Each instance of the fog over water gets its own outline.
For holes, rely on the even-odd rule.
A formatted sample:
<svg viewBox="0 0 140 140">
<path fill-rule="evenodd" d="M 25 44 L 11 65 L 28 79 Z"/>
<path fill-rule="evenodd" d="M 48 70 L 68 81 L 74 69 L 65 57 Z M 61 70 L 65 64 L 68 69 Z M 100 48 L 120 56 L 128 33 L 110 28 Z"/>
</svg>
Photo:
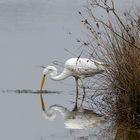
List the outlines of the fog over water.
<svg viewBox="0 0 140 140">
<path fill-rule="evenodd" d="M 27 89 L 38 90 L 40 85 L 41 75 L 42 69 L 38 66 L 45 65 L 52 65 L 55 60 L 64 63 L 69 58 L 73 57 L 75 56 L 67 52 L 64 48 L 68 49 L 77 56 L 81 53 L 76 49 L 81 45 L 76 42 L 76 38 L 85 38 L 86 31 L 80 20 L 80 16 L 78 15 L 78 11 L 85 8 L 86 4 L 86 0 L 0 0 L 0 71 L 0 89 L 5 90 L 9 89 L 13 90 L 20 89 Z M 62 118 L 59 114 L 54 121 L 48 121 L 43 118 L 39 102 L 39 96 L 31 94 L 7 94 L 0 92 L 0 140 L 7 140 L 55 140 L 73 140 L 79 137 L 86 136 L 93 134 L 94 130 L 73 130 L 65 129 Z M 44 95 L 47 107 L 54 104 L 60 104 L 71 109 L 73 105 L 72 102 L 74 98 L 75 83 L 71 77 L 64 82 L 55 82 L 48 79 L 45 86 L 48 90 L 57 91 L 63 91 L 62 94 L 52 94 Z M 125 10 L 125 8 L 137 5 L 140 5 L 140 0 L 119 0 L 116 2 L 117 8 L 121 11 Z M 60 72 L 63 68 L 58 66 Z M 88 140 L 93 139 L 92 135 Z M 70 31 L 73 34 L 69 34 Z"/>
</svg>

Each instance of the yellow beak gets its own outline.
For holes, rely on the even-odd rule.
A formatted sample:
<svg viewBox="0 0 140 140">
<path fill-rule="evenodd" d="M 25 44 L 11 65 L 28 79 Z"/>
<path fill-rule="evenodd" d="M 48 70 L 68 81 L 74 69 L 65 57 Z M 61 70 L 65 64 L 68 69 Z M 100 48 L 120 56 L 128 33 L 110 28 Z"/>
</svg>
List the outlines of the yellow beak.
<svg viewBox="0 0 140 140">
<path fill-rule="evenodd" d="M 45 111 L 45 105 L 43 100 L 42 93 L 43 86 L 45 81 L 46 75 L 43 75 L 41 84 L 40 93 L 40 99 L 41 103 L 42 111 Z"/>
</svg>

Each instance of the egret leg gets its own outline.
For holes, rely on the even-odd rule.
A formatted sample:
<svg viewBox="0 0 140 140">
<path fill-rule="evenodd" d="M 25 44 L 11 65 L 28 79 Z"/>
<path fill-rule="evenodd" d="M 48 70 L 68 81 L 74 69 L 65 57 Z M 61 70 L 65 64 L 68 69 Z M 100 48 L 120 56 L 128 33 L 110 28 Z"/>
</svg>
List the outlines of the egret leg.
<svg viewBox="0 0 140 140">
<path fill-rule="evenodd" d="M 83 92 L 83 96 L 82 101 L 80 107 L 82 107 L 85 97 L 86 93 L 84 85 L 82 79 L 80 79 L 81 81 Z"/>
<path fill-rule="evenodd" d="M 78 107 L 77 106 L 78 94 L 78 78 L 75 78 L 76 84 L 76 98 L 75 105 L 73 111 L 76 110 L 77 110 Z"/>
<path fill-rule="evenodd" d="M 86 93 L 85 88 L 84 86 L 83 89 L 83 96 L 82 101 L 80 107 L 82 106 L 85 98 Z"/>
</svg>

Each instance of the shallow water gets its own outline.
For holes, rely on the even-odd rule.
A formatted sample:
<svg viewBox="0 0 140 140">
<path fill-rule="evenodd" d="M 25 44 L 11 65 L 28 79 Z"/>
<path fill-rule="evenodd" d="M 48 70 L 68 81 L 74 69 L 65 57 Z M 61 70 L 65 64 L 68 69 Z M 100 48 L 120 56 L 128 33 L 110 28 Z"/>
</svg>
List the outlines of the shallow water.
<svg viewBox="0 0 140 140">
<path fill-rule="evenodd" d="M 64 123 L 62 116 L 59 113 L 54 121 L 49 121 L 43 118 L 38 94 L 16 94 L 13 92 L 7 92 L 7 89 L 13 90 L 20 89 L 32 89 L 33 92 L 40 87 L 41 74 L 42 70 L 40 66 L 52 65 L 52 62 L 56 60 L 63 63 L 67 59 L 71 57 L 77 56 L 81 53 L 76 48 L 80 46 L 76 41 L 77 38 L 85 38 L 85 29 L 80 22 L 80 17 L 78 14 L 78 9 L 83 9 L 86 4 L 85 0 L 39 0 L 0 0 L 0 63 L 1 65 L 0 76 L 0 139 L 5 140 L 81 140 L 90 140 L 105 139 L 105 135 L 102 135 L 103 131 L 103 126 L 101 126 L 99 130 L 98 128 L 78 130 L 72 129 L 66 129 Z M 71 77 L 63 82 L 55 82 L 48 79 L 44 88 L 50 91 L 56 91 L 63 92 L 59 94 L 52 93 L 43 95 L 47 109 L 50 105 L 58 104 L 63 106 L 72 111 L 74 104 L 71 104 L 75 98 L 75 84 Z M 134 6 L 134 1 L 128 2 L 128 0 L 124 0 L 125 6 L 128 7 L 133 4 Z M 125 9 L 121 1 L 116 4 L 121 9 Z M 113 137 L 105 133 L 107 137 L 107 140 L 111 140 Z M 64 48 L 71 50 L 72 54 L 65 51 Z M 135 0 L 135 1 L 138 6 L 139 1 Z M 61 72 L 62 67 L 58 67 Z M 102 133 L 98 133 L 100 129 Z"/>
<path fill-rule="evenodd" d="M 73 129 L 73 124 L 76 122 L 69 123 L 71 127 L 67 128 L 64 124 L 65 121 L 62 116 L 58 112 L 56 118 L 52 121 L 47 120 L 43 117 L 39 100 L 39 96 L 35 94 L 18 94 L 12 93 L 8 94 L 4 93 L 0 93 L 0 108 L 1 112 L 0 121 L 1 125 L 0 130 L 1 134 L 0 137 L 4 139 L 23 139 L 46 140 L 72 140 L 76 139 L 77 140 L 82 139 L 93 140 L 105 138 L 105 135 L 107 138 L 111 136 L 109 136 L 104 133 L 105 131 L 102 125 L 97 126 L 89 127 L 89 129 L 81 129 L 77 128 L 77 127 Z M 47 109 L 54 104 L 58 104 L 68 108 L 68 110 L 72 110 L 73 106 L 73 105 L 70 101 L 74 100 L 73 99 L 73 95 L 68 95 L 63 93 L 59 94 L 49 93 L 51 94 L 44 95 L 45 102 Z M 80 122 L 80 127 L 82 123 L 83 122 Z M 61 99 L 66 99 L 64 100 Z"/>
</svg>

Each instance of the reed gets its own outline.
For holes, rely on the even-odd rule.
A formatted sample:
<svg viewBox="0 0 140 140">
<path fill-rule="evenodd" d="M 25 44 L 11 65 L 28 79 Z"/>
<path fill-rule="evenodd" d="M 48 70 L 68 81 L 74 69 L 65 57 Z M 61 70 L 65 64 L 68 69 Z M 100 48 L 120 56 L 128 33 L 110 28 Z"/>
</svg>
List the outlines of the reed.
<svg viewBox="0 0 140 140">
<path fill-rule="evenodd" d="M 99 59 L 97 60 L 103 61 L 109 65 L 107 71 L 102 80 L 102 86 L 106 87 L 104 91 L 102 91 L 103 99 L 102 105 L 100 104 L 104 110 L 108 111 L 110 117 L 114 119 L 117 125 L 130 126 L 140 128 L 140 20 L 139 9 L 135 10 L 138 12 L 131 11 L 133 12 L 125 12 L 121 15 L 116 11 L 115 6 L 113 0 L 104 1 L 90 0 L 88 4 L 87 10 L 90 18 L 84 18 L 88 15 L 83 15 L 80 11 L 79 13 L 82 17 L 82 23 L 85 25 L 89 32 L 88 39 L 84 44 L 86 46 L 88 54 L 92 58 Z M 100 9 L 104 11 L 104 15 L 100 17 L 96 16 L 95 11 Z M 98 91 L 99 93 L 99 88 Z"/>
</svg>

